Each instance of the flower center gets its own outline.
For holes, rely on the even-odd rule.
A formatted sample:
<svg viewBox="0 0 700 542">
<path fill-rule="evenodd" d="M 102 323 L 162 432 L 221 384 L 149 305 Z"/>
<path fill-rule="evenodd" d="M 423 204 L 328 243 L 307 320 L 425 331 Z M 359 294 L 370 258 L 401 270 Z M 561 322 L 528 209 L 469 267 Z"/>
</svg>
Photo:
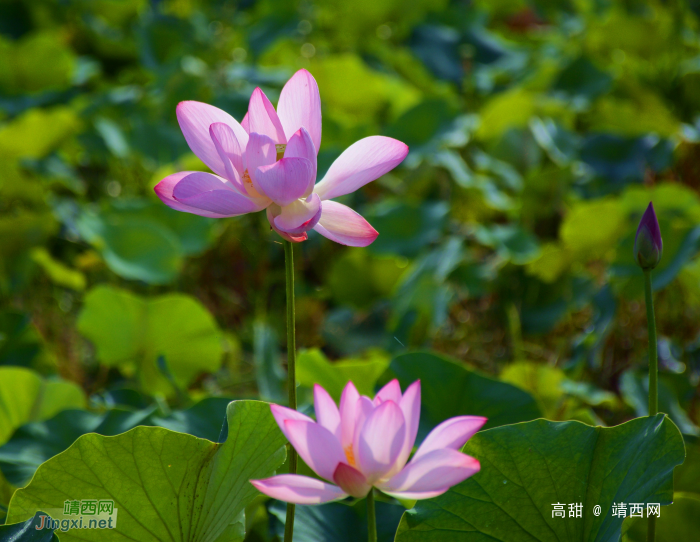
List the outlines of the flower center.
<svg viewBox="0 0 700 542">
<path fill-rule="evenodd" d="M 350 466 L 357 467 L 355 458 L 352 444 L 351 444 L 343 448 L 347 459 Z"/>
<path fill-rule="evenodd" d="M 245 188 L 249 195 L 253 197 L 261 197 L 261 195 L 256 189 L 253 184 L 249 173 L 247 169 L 243 172 L 242 180 Z"/>
<path fill-rule="evenodd" d="M 276 144 L 276 160 L 279 161 L 282 157 L 283 159 L 284 155 L 286 148 L 287 144 Z"/>
</svg>

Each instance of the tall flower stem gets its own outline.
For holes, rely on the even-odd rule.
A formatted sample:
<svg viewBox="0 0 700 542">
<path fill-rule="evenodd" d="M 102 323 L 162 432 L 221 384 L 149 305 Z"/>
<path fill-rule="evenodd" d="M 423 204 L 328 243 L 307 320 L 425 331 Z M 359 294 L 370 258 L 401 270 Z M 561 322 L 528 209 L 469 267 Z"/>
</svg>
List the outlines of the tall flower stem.
<svg viewBox="0 0 700 542">
<path fill-rule="evenodd" d="M 366 498 L 367 502 L 367 511 L 368 533 L 368 542 L 376 542 L 377 538 L 376 517 L 375 508 L 374 489 L 370 489 L 370 490 Z"/>
<path fill-rule="evenodd" d="M 295 335 L 295 310 L 294 277 L 293 245 L 290 241 L 284 240 L 286 285 L 287 323 L 287 351 L 289 408 L 296 410 L 297 406 L 296 379 L 296 358 Z M 295 504 L 287 503 L 284 542 L 292 542 L 294 525 Z M 296 474 L 297 470 L 298 456 L 296 450 L 290 446 L 289 463 L 289 474 Z"/>
<path fill-rule="evenodd" d="M 648 335 L 649 367 L 649 415 L 654 417 L 658 412 L 658 355 L 657 338 L 653 299 L 651 269 L 644 269 L 645 285 L 645 298 L 647 315 Z"/>
<path fill-rule="evenodd" d="M 651 269 L 644 269 L 645 285 L 645 301 L 647 314 L 648 336 L 649 366 L 649 415 L 654 417 L 658 412 L 658 355 L 657 338 L 653 299 Z M 647 542 L 654 542 L 655 538 L 656 517 L 652 516 L 648 518 L 648 523 Z"/>
</svg>

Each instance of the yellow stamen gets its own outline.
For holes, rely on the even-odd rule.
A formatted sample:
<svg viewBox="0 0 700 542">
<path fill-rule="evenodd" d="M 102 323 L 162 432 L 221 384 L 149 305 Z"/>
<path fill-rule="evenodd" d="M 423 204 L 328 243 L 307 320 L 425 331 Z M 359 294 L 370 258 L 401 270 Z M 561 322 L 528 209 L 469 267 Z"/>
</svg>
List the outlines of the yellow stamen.
<svg viewBox="0 0 700 542">
<path fill-rule="evenodd" d="M 344 446 L 344 451 L 347 459 L 350 466 L 356 467 L 356 463 L 353 449 L 352 444 L 345 447 Z"/>
<path fill-rule="evenodd" d="M 261 197 L 261 195 L 255 188 L 252 182 L 251 178 L 247 169 L 243 173 L 242 179 L 244 186 L 249 196 L 254 197 Z"/>
</svg>

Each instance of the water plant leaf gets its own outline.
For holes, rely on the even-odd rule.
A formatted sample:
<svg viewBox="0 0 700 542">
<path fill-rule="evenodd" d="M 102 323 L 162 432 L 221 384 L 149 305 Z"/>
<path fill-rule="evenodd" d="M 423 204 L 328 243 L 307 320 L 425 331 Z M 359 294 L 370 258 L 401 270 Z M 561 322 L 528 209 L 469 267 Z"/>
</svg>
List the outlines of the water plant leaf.
<svg viewBox="0 0 700 542">
<path fill-rule="evenodd" d="M 217 370 L 221 362 L 223 350 L 220 330 L 212 316 L 200 302 L 192 297 L 181 294 L 172 294 L 146 299 L 126 291 L 108 286 L 97 286 L 86 295 L 83 308 L 78 321 L 78 330 L 96 345 L 98 360 L 109 366 L 117 366 L 128 373 L 137 374 L 140 381 L 151 393 L 158 392 L 170 393 L 174 388 L 159 369 L 157 363 L 158 356 L 164 356 L 175 383 L 183 389 L 201 372 Z"/>
<path fill-rule="evenodd" d="M 496 380 L 478 373 L 444 356 L 428 352 L 416 352 L 400 355 L 393 359 L 390 365 L 390 370 L 399 380 L 403 389 L 420 378 L 422 389 L 422 402 L 419 438 L 425 437 L 431 429 L 446 419 L 460 415 L 479 415 L 488 417 L 486 428 L 535 419 L 542 415 L 534 397 L 525 391 L 510 384 Z"/>
<path fill-rule="evenodd" d="M 20 367 L 0 367 L 0 444 L 4 443 L 18 427 L 28 422 L 48 419 L 62 410 L 73 408 L 84 408 L 86 404 L 85 394 L 77 385 L 67 381 L 42 379 L 36 372 L 29 369 Z"/>
<path fill-rule="evenodd" d="M 682 463 L 685 455 L 682 436 L 675 425 L 661 413 L 653 417 L 639 418 L 611 428 L 593 427 L 577 422 L 555 422 L 540 420 L 501 427 L 478 433 L 465 446 L 463 451 L 481 460 L 481 471 L 437 498 L 419 502 L 415 508 L 406 512 L 397 531 L 396 542 L 462 542 L 496 540 L 503 542 L 542 541 L 572 542 L 577 541 L 597 542 L 619 540 L 623 517 L 612 517 L 612 503 L 652 503 L 669 504 L 673 498 L 673 468 Z M 569 517 L 569 504 L 582 503 L 582 517 Z M 553 503 L 564 503 L 565 518 L 553 517 Z M 597 517 L 593 510 L 597 504 L 603 512 Z"/>
<path fill-rule="evenodd" d="M 198 542 L 218 542 L 235 534 L 239 539 L 242 517 L 245 508 L 258 493 L 248 480 L 270 476 L 284 461 L 286 440 L 278 428 L 267 403 L 256 401 L 233 401 L 227 407 L 228 439 L 221 445 L 207 440 L 157 427 L 137 427 L 125 433 L 112 437 L 90 434 L 82 436 L 67 450 L 40 466 L 30 484 L 14 494 L 8 514 L 8 522 L 18 522 L 34 516 L 37 510 L 62 512 L 64 500 L 102 499 L 113 500 L 118 513 L 112 536 L 116 539 L 128 539 L 140 541 L 164 540 Z M 78 531 L 69 530 L 61 534 L 61 542 L 104 541 L 105 532 L 98 529 L 82 529 Z"/>
</svg>

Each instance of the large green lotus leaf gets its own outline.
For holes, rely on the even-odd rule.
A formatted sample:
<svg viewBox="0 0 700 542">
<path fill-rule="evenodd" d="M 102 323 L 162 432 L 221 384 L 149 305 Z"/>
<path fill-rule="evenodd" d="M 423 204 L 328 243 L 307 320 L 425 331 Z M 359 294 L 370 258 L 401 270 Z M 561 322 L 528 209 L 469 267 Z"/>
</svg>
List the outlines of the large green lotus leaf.
<svg viewBox="0 0 700 542">
<path fill-rule="evenodd" d="M 90 499 L 113 500 L 118 513 L 115 529 L 107 531 L 82 529 L 77 533 L 70 530 L 59 535 L 62 542 L 89 541 L 139 541 L 217 542 L 240 539 L 242 514 L 257 493 L 248 480 L 270 476 L 284 461 L 286 440 L 278 428 L 267 403 L 256 401 L 234 401 L 227 407 L 228 439 L 222 444 L 156 427 L 139 427 L 114 437 L 89 434 L 82 436 L 67 450 L 43 464 L 27 487 L 16 491 L 10 504 L 8 523 L 19 522 L 33 516 L 37 510 L 63 510 L 63 501 Z"/>
<path fill-rule="evenodd" d="M 294 534 L 295 540 L 302 541 L 325 542 L 354 542 L 367 540 L 368 535 L 367 530 L 366 501 L 363 499 L 351 505 L 340 503 L 332 503 L 316 506 L 297 506 L 295 515 Z M 404 510 L 403 506 L 376 501 L 377 537 L 378 542 L 393 542 L 396 530 Z M 279 501 L 273 501 L 269 509 L 270 514 L 277 520 L 273 522 L 272 528 L 273 532 L 282 539 L 284 535 L 284 528 L 286 517 L 286 504 Z"/>
<path fill-rule="evenodd" d="M 182 266 L 184 253 L 182 245 L 176 234 L 170 228 L 147 216 L 130 216 L 106 210 L 99 214 L 93 211 L 84 212 L 77 221 L 76 225 L 82 237 L 99 249 L 105 261 L 112 271 L 124 278 L 143 281 L 150 284 L 166 284 L 171 282 L 177 277 Z"/>
<path fill-rule="evenodd" d="M 63 410 L 73 408 L 84 408 L 86 404 L 85 396 L 80 387 L 73 383 L 61 380 L 45 380 L 32 370 L 20 367 L 0 367 L 0 444 L 4 443 L 18 427 L 28 422 L 48 419 Z"/>
<path fill-rule="evenodd" d="M 194 298 L 181 294 L 170 294 L 150 299 L 142 298 L 131 293 L 108 286 L 97 286 L 86 295 L 83 309 L 78 320 L 78 330 L 96 345 L 98 359 L 107 365 L 118 366 L 128 372 L 136 373 L 144 386 L 151 392 L 172 392 L 172 386 L 166 376 L 159 370 L 157 361 L 163 355 L 169 371 L 178 386 L 185 387 L 201 372 L 218 370 L 223 352 L 220 330 L 210 313 Z"/>
<path fill-rule="evenodd" d="M 417 352 L 400 355 L 391 361 L 390 370 L 400 380 L 402 390 L 416 380 L 421 379 L 422 396 L 421 417 L 418 437 L 425 437 L 431 429 L 446 419 L 460 415 L 473 415 L 486 416 L 488 420 L 486 428 L 525 421 L 541 417 L 541 413 L 536 401 L 530 394 L 513 385 L 493 379 L 470 370 L 447 357 L 428 352 Z"/>
<path fill-rule="evenodd" d="M 218 441 L 222 433 L 222 426 L 225 419 L 227 406 L 232 399 L 221 397 L 207 397 L 185 410 L 177 410 L 165 417 L 152 416 L 153 424 L 175 431 L 181 432 L 214 441 Z"/>
<path fill-rule="evenodd" d="M 684 445 L 680 432 L 668 418 L 660 414 L 653 417 L 639 418 L 612 428 L 593 427 L 577 422 L 555 422 L 539 420 L 502 427 L 478 433 L 464 446 L 464 452 L 481 460 L 481 471 L 437 498 L 419 502 L 415 508 L 405 513 L 397 533 L 396 542 L 469 542 L 498 540 L 502 542 L 540 541 L 572 542 L 576 541 L 603 542 L 619 540 L 623 517 L 612 517 L 612 502 L 670 504 L 673 492 L 672 469 L 684 461 Z M 582 518 L 568 517 L 568 504 L 582 503 Z M 564 503 L 567 517 L 553 517 L 553 503 Z M 597 504 L 602 508 L 602 514 L 596 517 L 592 511 Z"/>
<path fill-rule="evenodd" d="M 209 397 L 184 410 L 177 410 L 164 417 L 154 416 L 152 407 L 139 410 L 112 409 L 103 414 L 80 410 L 64 410 L 49 420 L 28 423 L 20 427 L 4 445 L 0 446 L 0 469 L 10 483 L 18 487 L 23 487 L 28 483 L 36 470 L 42 463 L 67 449 L 81 436 L 87 433 L 95 433 L 106 436 L 113 436 L 129 430 L 139 425 L 154 425 L 213 441 L 219 441 L 227 407 L 231 400 L 223 397 Z"/>
<path fill-rule="evenodd" d="M 45 514 L 39 510 L 36 515 L 23 522 L 9 525 L 0 525 L 0 539 L 4 542 L 58 542 L 58 538 L 54 533 L 53 528 L 41 528 L 43 524 L 41 516 Z"/>
<path fill-rule="evenodd" d="M 297 380 L 303 386 L 312 388 L 314 384 L 318 383 L 338 402 L 345 386 L 349 381 L 353 382 L 360 393 L 369 396 L 373 396 L 376 382 L 385 371 L 389 364 L 388 359 L 378 354 L 366 360 L 345 359 L 332 364 L 319 349 L 315 349 L 300 351 L 297 360 Z"/>
<path fill-rule="evenodd" d="M 676 492 L 673 499 L 673 504 L 663 509 L 656 523 L 656 542 L 676 542 L 696 540 L 700 531 L 700 494 Z M 648 522 L 646 518 L 629 518 L 624 522 L 628 530 L 622 538 L 623 542 L 647 542 L 647 536 Z"/>
<path fill-rule="evenodd" d="M 25 486 L 30 480 L 37 468 L 45 461 L 69 448 L 77 438 L 87 433 L 96 433 L 101 435 L 112 436 L 126 431 L 138 425 L 152 425 L 148 418 L 153 410 L 130 411 L 118 409 L 113 409 L 104 414 L 99 414 L 83 410 L 65 410 L 48 420 L 27 423 L 17 429 L 9 440 L 0 447 L 0 469 L 10 483 L 18 487 Z"/>
</svg>

